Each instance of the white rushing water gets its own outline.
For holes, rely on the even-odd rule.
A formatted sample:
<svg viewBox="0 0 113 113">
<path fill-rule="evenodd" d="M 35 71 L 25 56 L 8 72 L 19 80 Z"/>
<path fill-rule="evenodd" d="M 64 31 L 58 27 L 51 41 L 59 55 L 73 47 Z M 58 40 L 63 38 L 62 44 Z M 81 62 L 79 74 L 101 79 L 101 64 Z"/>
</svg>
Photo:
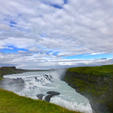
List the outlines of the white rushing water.
<svg viewBox="0 0 113 113">
<path fill-rule="evenodd" d="M 37 95 L 41 94 L 45 95 L 43 96 L 43 100 L 48 95 L 47 92 L 50 91 L 55 91 L 60 93 L 60 95 L 55 96 L 50 99 L 50 102 L 53 103 L 54 103 L 72 110 L 77 110 L 86 113 L 92 113 L 92 109 L 90 104 L 87 98 L 86 98 L 75 91 L 75 89 L 71 88 L 67 83 L 61 80 L 61 75 L 62 75 L 59 70 L 53 70 L 51 71 L 46 71 L 28 72 L 19 74 L 15 74 L 9 75 L 4 76 L 4 80 L 0 83 L 0 87 L 1 87 L 8 90 L 12 91 L 20 95 L 29 97 L 34 99 L 38 99 Z"/>
</svg>

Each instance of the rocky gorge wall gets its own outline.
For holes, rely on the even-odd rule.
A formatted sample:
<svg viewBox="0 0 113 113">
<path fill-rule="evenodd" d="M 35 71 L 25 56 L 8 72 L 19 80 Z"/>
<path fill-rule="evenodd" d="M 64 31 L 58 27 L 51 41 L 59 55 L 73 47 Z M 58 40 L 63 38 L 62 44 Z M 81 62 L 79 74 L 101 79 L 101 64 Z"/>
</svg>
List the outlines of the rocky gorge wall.
<svg viewBox="0 0 113 113">
<path fill-rule="evenodd" d="M 71 68 L 67 69 L 66 73 L 63 79 L 72 87 L 80 93 L 87 97 L 89 100 L 91 104 L 94 111 L 94 113 L 113 113 L 113 65 L 108 65 L 104 66 L 89 67 L 85 67 Z"/>
</svg>

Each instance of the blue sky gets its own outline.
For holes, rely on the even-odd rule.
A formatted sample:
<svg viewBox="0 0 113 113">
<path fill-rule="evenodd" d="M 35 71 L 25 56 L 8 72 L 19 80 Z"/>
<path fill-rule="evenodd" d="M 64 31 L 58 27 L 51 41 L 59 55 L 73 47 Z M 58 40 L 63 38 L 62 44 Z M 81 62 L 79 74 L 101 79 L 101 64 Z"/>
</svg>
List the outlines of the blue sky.
<svg viewBox="0 0 113 113">
<path fill-rule="evenodd" d="M 112 33 L 113 25 L 113 0 L 107 1 L 109 0 L 102 0 L 104 1 L 96 0 L 86 0 L 88 1 L 80 0 L 53 0 L 55 1 L 49 0 L 9 0 L 11 1 L 5 0 L 0 2 L 0 64 L 9 65 L 15 65 L 20 68 L 41 68 L 67 66 L 73 65 L 78 66 L 82 64 L 91 65 L 109 64 L 113 63 L 113 31 Z"/>
<path fill-rule="evenodd" d="M 62 58 L 69 59 L 88 59 L 86 60 L 91 59 L 98 59 L 107 58 L 105 59 L 109 58 L 113 58 L 113 54 L 98 54 L 94 55 L 88 54 L 80 54 L 82 55 L 77 55 L 69 56 L 65 56 Z"/>
<path fill-rule="evenodd" d="M 23 52 L 21 51 L 26 52 L 28 52 L 28 50 L 23 48 L 18 48 L 13 46 L 9 46 L 6 48 L 0 49 L 1 54 L 2 53 L 7 53 L 5 54 L 13 53 L 11 54 L 16 53 L 20 52 L 19 51 Z"/>
<path fill-rule="evenodd" d="M 15 27 L 17 23 L 15 21 L 11 20 L 10 21 L 9 23 L 10 27 Z"/>
<path fill-rule="evenodd" d="M 96 59 L 109 58 L 113 58 L 113 54 L 107 53 L 109 54 L 105 53 L 107 54 L 93 54 L 95 55 L 87 54 L 74 55 L 70 56 L 64 56 L 61 58 L 66 59 L 88 59 L 86 60 L 91 59 Z M 0 49 L 0 51 L 1 53 L 10 54 L 8 53 L 12 54 L 10 53 L 14 54 L 12 53 L 16 54 L 14 53 L 18 54 L 20 52 L 29 52 L 27 53 L 31 52 L 27 49 L 23 48 L 18 48 L 13 46 L 9 46 L 6 48 Z M 46 53 L 43 49 L 40 51 L 40 53 L 44 54 L 44 53 L 48 55 L 53 54 L 51 55 L 58 56 L 56 55 L 60 54 L 60 52 L 52 50 L 47 50 Z M 39 52 L 35 52 L 38 54 Z"/>
</svg>

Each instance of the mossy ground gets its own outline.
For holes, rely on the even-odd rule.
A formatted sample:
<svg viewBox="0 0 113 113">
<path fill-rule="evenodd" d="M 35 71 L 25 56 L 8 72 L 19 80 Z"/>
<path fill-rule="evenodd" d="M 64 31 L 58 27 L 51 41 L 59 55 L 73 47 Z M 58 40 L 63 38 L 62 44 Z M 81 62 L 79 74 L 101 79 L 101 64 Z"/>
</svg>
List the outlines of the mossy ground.
<svg viewBox="0 0 113 113">
<path fill-rule="evenodd" d="M 92 76 L 92 75 L 97 76 L 101 76 L 99 75 L 104 76 L 112 76 L 113 74 L 113 65 L 105 65 L 103 66 L 88 67 L 82 67 L 72 68 L 68 69 L 68 71 L 73 72 L 77 72 L 78 74 L 82 74 Z"/>
<path fill-rule="evenodd" d="M 113 65 L 105 65 L 103 66 L 87 67 L 83 67 L 71 68 L 67 70 L 66 75 L 64 78 L 65 81 L 70 84 L 70 85 L 81 93 L 85 95 L 90 96 L 97 102 L 101 104 L 105 104 L 112 112 L 113 113 Z"/>
<path fill-rule="evenodd" d="M 109 89 L 109 85 L 111 85 L 113 78 L 113 65 L 107 65 L 103 66 L 89 67 L 81 67 L 75 68 L 71 68 L 67 70 L 67 73 L 65 77 L 65 80 L 69 82 L 70 83 L 71 83 L 77 87 L 78 86 L 81 92 L 82 91 L 83 91 L 87 89 L 87 91 L 90 90 L 92 90 L 88 92 L 93 94 L 91 95 L 95 95 L 98 96 L 102 94 L 102 93 L 106 93 L 103 91 L 107 91 Z M 100 91 L 95 93 L 94 90 L 97 91 L 97 90 Z"/>
<path fill-rule="evenodd" d="M 61 107 L 54 104 L 49 103 L 44 101 L 39 100 L 35 100 L 28 98 L 20 96 L 17 95 L 11 92 L 1 89 L 0 90 L 0 113 L 77 113 L 79 112 L 71 111 L 70 111 L 66 109 Z"/>
</svg>

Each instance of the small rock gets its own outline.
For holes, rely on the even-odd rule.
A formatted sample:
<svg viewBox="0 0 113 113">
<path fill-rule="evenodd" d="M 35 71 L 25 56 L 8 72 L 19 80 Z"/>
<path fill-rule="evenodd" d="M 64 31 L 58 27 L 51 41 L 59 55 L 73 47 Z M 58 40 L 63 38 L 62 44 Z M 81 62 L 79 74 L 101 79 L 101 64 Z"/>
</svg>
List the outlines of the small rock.
<svg viewBox="0 0 113 113">
<path fill-rule="evenodd" d="M 50 102 L 50 99 L 54 96 L 56 96 L 60 94 L 59 92 L 53 91 L 48 91 L 47 94 L 49 94 L 45 97 L 45 101 Z"/>
<path fill-rule="evenodd" d="M 44 95 L 42 94 L 37 94 L 36 97 L 37 95 L 38 99 L 42 100 Z"/>
<path fill-rule="evenodd" d="M 48 91 L 47 94 L 54 95 L 59 95 L 61 93 L 54 91 Z"/>
</svg>

